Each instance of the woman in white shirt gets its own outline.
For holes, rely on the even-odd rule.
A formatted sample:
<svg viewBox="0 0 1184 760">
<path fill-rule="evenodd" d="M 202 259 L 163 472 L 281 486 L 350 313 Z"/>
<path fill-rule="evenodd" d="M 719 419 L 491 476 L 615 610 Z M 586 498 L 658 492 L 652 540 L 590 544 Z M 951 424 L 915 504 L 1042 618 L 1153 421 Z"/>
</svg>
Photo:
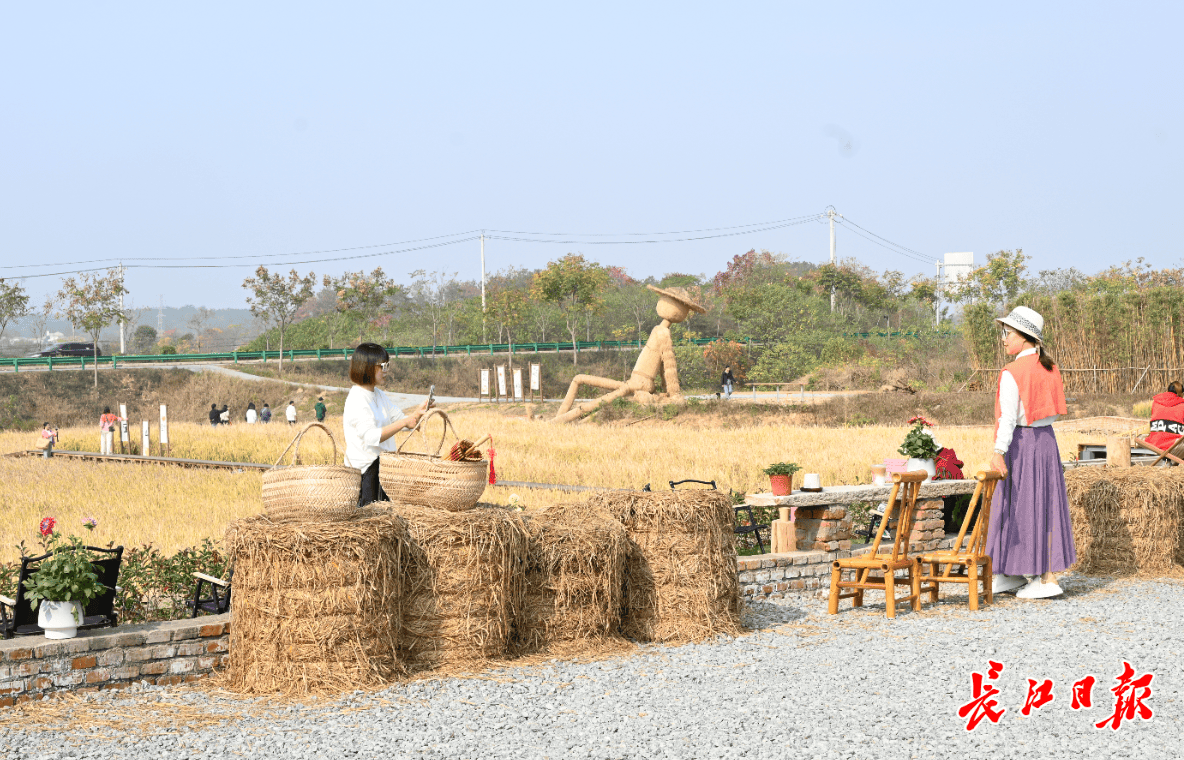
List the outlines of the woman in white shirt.
<svg viewBox="0 0 1184 760">
<path fill-rule="evenodd" d="M 406 416 L 380 388 L 389 360 L 386 350 L 374 343 L 361 343 L 353 352 L 350 367 L 350 378 L 353 384 L 344 405 L 343 422 L 346 447 L 344 463 L 363 471 L 358 506 L 364 506 L 374 501 L 388 501 L 378 481 L 380 451 L 394 451 L 396 447 L 393 437 L 397 431 L 414 427 L 429 407 L 427 399 L 412 413 Z"/>
<path fill-rule="evenodd" d="M 256 424 L 257 420 L 257 411 L 253 402 L 249 402 L 245 415 L 245 420 L 247 424 Z"/>
</svg>

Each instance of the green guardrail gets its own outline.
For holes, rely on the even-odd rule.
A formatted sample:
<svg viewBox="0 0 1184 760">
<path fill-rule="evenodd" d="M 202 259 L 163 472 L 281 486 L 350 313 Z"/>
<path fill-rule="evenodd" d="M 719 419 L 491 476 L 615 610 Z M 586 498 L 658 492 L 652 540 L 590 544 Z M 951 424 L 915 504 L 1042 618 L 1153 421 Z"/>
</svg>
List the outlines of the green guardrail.
<svg viewBox="0 0 1184 760">
<path fill-rule="evenodd" d="M 644 346 L 644 340 L 625 341 L 540 342 L 438 346 L 393 347 L 386 349 L 392 357 L 407 357 L 492 355 L 502 353 L 528 353 L 640 348 Z M 216 353 L 144 355 L 104 355 L 97 358 L 99 366 L 118 366 L 126 364 L 161 363 L 229 362 L 252 361 L 266 362 L 280 359 L 281 351 L 240 351 Z M 93 367 L 96 359 L 90 356 L 46 357 L 0 358 L 0 368 L 12 367 L 18 373 L 22 367 Z M 353 348 L 322 349 L 287 349 L 282 352 L 284 358 L 291 360 L 302 358 L 347 358 L 352 354 Z M 843 333 L 844 337 L 896 337 L 917 338 L 925 336 L 948 337 L 956 333 L 884 332 L 863 332 L 859 333 Z M 703 338 L 686 341 L 700 346 L 726 339 L 717 338 Z M 737 341 L 752 345 L 751 338 L 741 338 Z"/>
</svg>

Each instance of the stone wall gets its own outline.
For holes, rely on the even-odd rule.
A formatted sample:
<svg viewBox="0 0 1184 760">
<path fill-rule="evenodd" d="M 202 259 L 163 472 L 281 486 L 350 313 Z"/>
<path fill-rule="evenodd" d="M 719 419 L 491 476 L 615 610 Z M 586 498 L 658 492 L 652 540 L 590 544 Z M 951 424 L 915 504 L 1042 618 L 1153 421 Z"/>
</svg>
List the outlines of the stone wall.
<svg viewBox="0 0 1184 760">
<path fill-rule="evenodd" d="M 226 664 L 230 623 L 228 614 L 187 620 L 171 621 L 82 631 L 74 639 L 50 640 L 40 636 L 21 637 L 0 641 L 0 706 L 9 706 L 62 691 L 82 692 L 125 688 L 140 681 L 169 685 L 193 681 L 208 675 L 216 668 Z"/>
</svg>

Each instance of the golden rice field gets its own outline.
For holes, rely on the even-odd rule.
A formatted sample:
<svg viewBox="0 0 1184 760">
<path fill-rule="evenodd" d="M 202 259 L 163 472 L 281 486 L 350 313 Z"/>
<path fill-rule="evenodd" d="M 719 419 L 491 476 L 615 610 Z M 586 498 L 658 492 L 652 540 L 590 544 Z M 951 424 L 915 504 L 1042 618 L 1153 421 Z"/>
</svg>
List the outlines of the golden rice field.
<svg viewBox="0 0 1184 760">
<path fill-rule="evenodd" d="M 499 480 L 636 488 L 651 482 L 656 489 L 684 477 L 718 481 L 720 487 L 752 493 L 769 489 L 762 468 L 773 461 L 791 461 L 820 474 L 824 485 L 869 482 L 869 465 L 895 455 L 907 427 L 820 428 L 773 424 L 719 428 L 647 423 L 626 427 L 585 424 L 558 426 L 543 421 L 506 417 L 494 410 L 458 410 L 452 418 L 460 433 L 471 440 L 492 432 Z M 197 543 L 204 537 L 220 539 L 228 522 L 261 511 L 260 473 L 32 458 L 0 458 L 0 476 L 4 484 L 4 518 L 0 523 L 0 561 L 14 560 L 18 541 L 35 542 L 37 524 L 44 515 L 55 516 L 66 530 L 77 532 L 83 516 L 95 516 L 100 522 L 93 540 L 133 545 L 151 542 L 166 552 Z M 299 429 L 280 424 L 221 427 L 174 422 L 170 427 L 172 457 L 274 463 Z M 991 452 L 992 430 L 986 426 L 937 428 L 938 442 L 956 450 L 970 473 L 984 468 Z M 580 493 L 490 487 L 484 501 L 505 504 L 513 491 L 527 508 L 580 499 Z M 333 452 L 327 437 L 315 429 L 307 434 L 300 450 L 304 463 L 326 463 Z M 97 428 L 62 430 L 58 449 L 99 451 Z M 31 448 L 37 434 L 0 432 L 0 453 Z M 1063 457 L 1075 453 L 1078 441 L 1097 441 L 1099 436 L 1062 431 L 1058 436 Z M 341 419 L 327 420 L 340 444 Z"/>
</svg>

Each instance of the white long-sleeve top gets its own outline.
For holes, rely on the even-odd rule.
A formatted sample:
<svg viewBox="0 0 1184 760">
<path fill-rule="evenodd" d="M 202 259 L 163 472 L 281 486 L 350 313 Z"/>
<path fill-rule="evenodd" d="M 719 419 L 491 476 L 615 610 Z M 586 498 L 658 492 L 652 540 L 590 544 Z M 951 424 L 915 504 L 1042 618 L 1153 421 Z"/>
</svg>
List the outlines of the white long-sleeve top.
<svg viewBox="0 0 1184 760">
<path fill-rule="evenodd" d="M 343 422 L 346 449 L 345 454 L 345 464 L 364 471 L 377 459 L 381 451 L 393 451 L 398 447 L 394 436 L 384 441 L 380 441 L 382 428 L 406 416 L 402 410 L 380 389 L 369 391 L 358 385 L 352 385 L 344 405 Z"/>
<path fill-rule="evenodd" d="M 1015 427 L 1020 426 L 1040 427 L 1052 425 L 1059 415 L 1053 415 L 1030 422 L 1027 419 L 1017 383 L 1009 371 L 1003 370 L 1000 375 L 999 388 L 1000 418 L 994 447 L 994 451 L 1002 455 L 1006 454 L 1013 438 Z M 1020 352 L 1016 358 L 1038 353 L 1039 348 L 1031 348 Z"/>
</svg>

